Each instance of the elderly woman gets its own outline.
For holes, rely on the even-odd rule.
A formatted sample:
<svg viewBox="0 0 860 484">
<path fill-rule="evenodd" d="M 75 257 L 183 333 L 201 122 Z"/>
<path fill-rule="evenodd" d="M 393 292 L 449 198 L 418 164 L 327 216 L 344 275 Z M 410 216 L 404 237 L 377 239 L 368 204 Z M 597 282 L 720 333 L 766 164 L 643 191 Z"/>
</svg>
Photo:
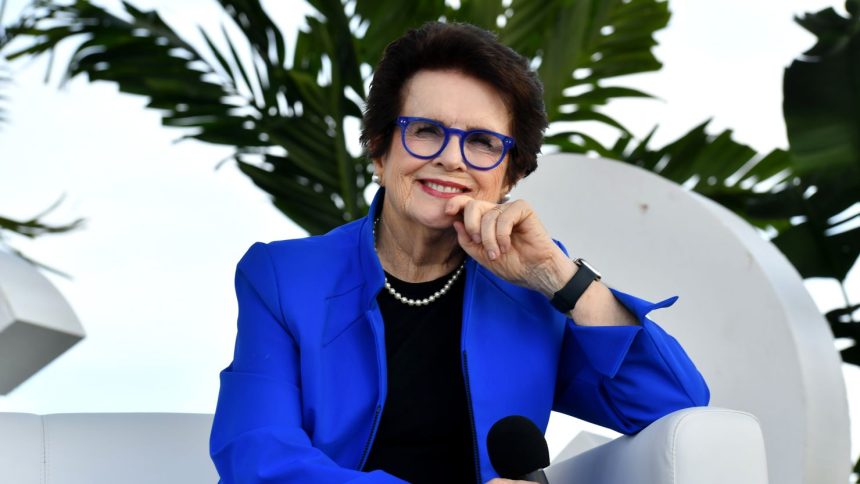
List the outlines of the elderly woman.
<svg viewBox="0 0 860 484">
<path fill-rule="evenodd" d="M 514 184 L 534 170 L 546 122 L 540 83 L 524 58 L 498 42 L 492 34 L 469 25 L 430 23 L 390 44 L 376 70 L 365 115 L 362 138 L 380 183 L 368 216 L 317 237 L 253 245 L 238 264 L 235 283 L 239 304 L 238 329 L 234 360 L 221 374 L 221 390 L 211 438 L 211 454 L 224 483 L 447 482 L 501 482 L 488 457 L 485 440 L 493 423 L 509 415 L 523 415 L 545 430 L 552 409 L 631 435 L 672 410 L 708 404 L 708 387 L 679 344 L 645 316 L 650 310 L 671 305 L 675 298 L 654 304 L 605 287 L 598 273 L 580 258 L 572 259 L 547 233 L 527 201 L 504 201 Z"/>
</svg>

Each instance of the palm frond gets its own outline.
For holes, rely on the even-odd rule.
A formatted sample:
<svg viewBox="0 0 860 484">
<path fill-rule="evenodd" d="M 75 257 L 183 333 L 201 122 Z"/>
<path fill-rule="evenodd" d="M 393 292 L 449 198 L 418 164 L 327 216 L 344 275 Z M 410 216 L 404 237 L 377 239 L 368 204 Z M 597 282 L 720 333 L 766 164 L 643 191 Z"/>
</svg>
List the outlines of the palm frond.
<svg viewBox="0 0 860 484">
<path fill-rule="evenodd" d="M 843 215 L 860 202 L 860 63 L 860 13 L 856 0 L 847 2 L 848 15 L 843 17 L 830 8 L 798 18 L 798 23 L 817 36 L 817 43 L 801 57 L 795 60 L 785 71 L 783 88 L 784 96 L 783 108 L 794 171 L 798 178 L 796 190 L 799 194 L 814 193 L 802 199 L 803 215 L 806 221 L 779 235 L 775 241 L 805 277 L 830 277 L 843 280 L 860 256 L 860 217 L 846 220 Z"/>
<path fill-rule="evenodd" d="M 584 1 L 568 3 L 556 2 L 550 5 L 524 0 L 511 3 L 512 15 L 501 32 L 502 39 L 518 51 L 540 60 L 538 72 L 545 86 L 545 105 L 551 122 L 568 122 L 595 121 L 614 128 L 624 137 L 631 133 L 619 122 L 601 112 L 600 108 L 615 99 L 630 97 L 652 97 L 646 93 L 625 87 L 608 85 L 612 79 L 621 76 L 658 70 L 662 66 L 651 51 L 656 45 L 654 34 L 667 26 L 670 15 L 666 1 L 644 0 L 590 2 Z M 592 148 L 573 140 L 558 147 L 566 151 L 584 152 Z M 569 128 L 560 132 L 560 139 L 581 131 Z"/>
<path fill-rule="evenodd" d="M 40 220 L 57 208 L 63 202 L 64 196 L 61 196 L 56 202 L 40 213 L 26 220 L 22 221 L 0 216 L 0 244 L 7 248 L 16 255 L 35 266 L 66 278 L 71 278 L 67 273 L 32 259 L 11 245 L 6 239 L 8 234 L 15 234 L 33 239 L 45 235 L 65 233 L 80 229 L 84 226 L 85 220 L 79 218 L 70 223 L 62 225 L 53 225 L 44 223 Z"/>
<path fill-rule="evenodd" d="M 362 95 L 363 83 L 350 36 L 348 22 L 339 1 L 318 6 L 329 17 L 309 19 L 311 28 L 299 36 L 292 69 L 287 69 L 286 41 L 257 1 L 220 1 L 227 18 L 241 35 L 235 36 L 225 25 L 216 36 L 201 29 L 200 47 L 178 35 L 157 12 L 140 10 L 128 2 L 123 2 L 123 11 L 116 14 L 83 0 L 61 5 L 45 0 L 39 0 L 9 32 L 30 38 L 31 44 L 8 55 L 10 59 L 53 52 L 60 42 L 78 39 L 62 81 L 84 74 L 91 81 L 102 80 L 116 83 L 122 92 L 149 97 L 148 107 L 161 110 L 163 125 L 185 129 L 183 138 L 236 147 L 234 158 L 253 181 L 273 195 L 277 207 L 286 207 L 296 203 L 278 187 L 314 187 L 305 202 L 326 211 L 339 210 L 342 215 L 323 224 L 304 227 L 316 234 L 367 212 L 362 190 L 369 181 L 365 160 L 347 152 L 342 123 L 345 116 L 360 116 L 360 107 L 346 97 L 344 87 L 351 87 Z M 323 70 L 324 59 L 329 59 L 331 80 L 323 85 L 316 82 Z M 283 210 L 289 216 L 298 210 Z"/>
</svg>

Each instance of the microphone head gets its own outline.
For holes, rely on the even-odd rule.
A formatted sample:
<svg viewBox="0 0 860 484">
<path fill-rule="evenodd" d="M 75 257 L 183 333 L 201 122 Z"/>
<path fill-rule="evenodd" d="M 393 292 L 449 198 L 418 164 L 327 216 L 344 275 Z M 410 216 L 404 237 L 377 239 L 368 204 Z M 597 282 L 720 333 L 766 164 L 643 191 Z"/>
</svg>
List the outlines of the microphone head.
<svg viewBox="0 0 860 484">
<path fill-rule="evenodd" d="M 517 479 L 537 470 L 549 467 L 549 454 L 546 441 L 541 431 L 531 420 L 522 416 L 515 415 L 503 418 L 496 422 L 491 428 L 488 434 L 487 441 L 488 454 L 492 465 L 501 478 Z"/>
</svg>

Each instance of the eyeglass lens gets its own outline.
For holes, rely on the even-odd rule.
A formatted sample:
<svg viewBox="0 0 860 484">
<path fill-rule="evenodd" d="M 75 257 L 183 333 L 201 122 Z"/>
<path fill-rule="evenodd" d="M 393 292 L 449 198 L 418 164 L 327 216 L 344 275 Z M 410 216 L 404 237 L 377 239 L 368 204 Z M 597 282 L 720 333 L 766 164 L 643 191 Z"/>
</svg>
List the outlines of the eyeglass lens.
<svg viewBox="0 0 860 484">
<path fill-rule="evenodd" d="M 404 139 L 408 150 L 419 156 L 434 156 L 440 152 L 445 141 L 445 131 L 441 126 L 425 121 L 410 121 L 406 128 Z M 468 162 L 474 165 L 482 167 L 489 167 L 495 165 L 501 158 L 504 150 L 503 141 L 499 137 L 489 133 L 477 131 L 478 132 L 469 132 L 463 141 L 464 154 Z"/>
</svg>

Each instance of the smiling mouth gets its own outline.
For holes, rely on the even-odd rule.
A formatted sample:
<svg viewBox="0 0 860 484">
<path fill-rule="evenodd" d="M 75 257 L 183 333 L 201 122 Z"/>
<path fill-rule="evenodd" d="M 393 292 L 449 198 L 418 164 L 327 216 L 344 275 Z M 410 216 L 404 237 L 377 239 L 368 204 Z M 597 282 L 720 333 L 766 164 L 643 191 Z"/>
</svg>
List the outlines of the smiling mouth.
<svg viewBox="0 0 860 484">
<path fill-rule="evenodd" d="M 448 185 L 444 185 L 439 183 L 426 180 L 421 180 L 420 183 L 429 188 L 436 191 L 443 193 L 465 193 L 469 191 L 469 188 Z"/>
</svg>

